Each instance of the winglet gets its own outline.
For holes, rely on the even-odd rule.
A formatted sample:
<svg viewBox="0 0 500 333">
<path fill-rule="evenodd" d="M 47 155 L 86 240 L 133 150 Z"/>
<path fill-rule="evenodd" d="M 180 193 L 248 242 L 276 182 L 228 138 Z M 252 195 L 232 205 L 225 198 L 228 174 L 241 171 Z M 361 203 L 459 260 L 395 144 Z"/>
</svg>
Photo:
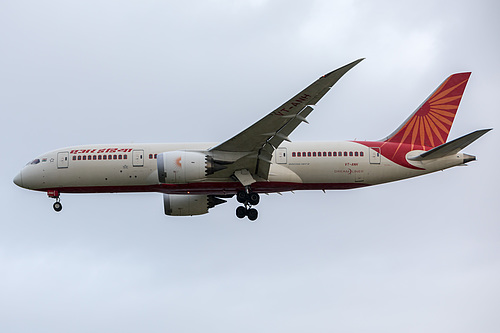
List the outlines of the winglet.
<svg viewBox="0 0 500 333">
<path fill-rule="evenodd" d="M 360 58 L 335 70 L 324 75 L 321 77 L 327 77 L 334 73 L 336 73 L 340 74 L 340 77 L 344 75 L 348 71 L 362 61 L 366 59 L 364 58 Z"/>
</svg>

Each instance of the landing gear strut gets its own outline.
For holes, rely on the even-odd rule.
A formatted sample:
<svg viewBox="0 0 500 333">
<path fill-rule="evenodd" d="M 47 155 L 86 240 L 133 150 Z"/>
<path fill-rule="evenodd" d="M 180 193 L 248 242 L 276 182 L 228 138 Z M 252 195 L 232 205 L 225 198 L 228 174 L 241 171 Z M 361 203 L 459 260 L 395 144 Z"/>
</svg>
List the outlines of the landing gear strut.
<svg viewBox="0 0 500 333">
<path fill-rule="evenodd" d="M 237 207 L 236 212 L 236 216 L 241 219 L 247 216 L 250 221 L 255 221 L 258 216 L 258 211 L 251 207 L 258 204 L 260 200 L 259 193 L 251 192 L 250 188 L 247 188 L 246 191 L 239 191 L 236 196 L 238 202 L 245 205 Z"/>
<path fill-rule="evenodd" d="M 62 209 L 62 205 L 60 201 L 60 199 L 59 192 L 56 190 L 52 190 L 54 191 L 48 191 L 47 194 L 50 198 L 53 198 L 57 201 L 53 204 L 53 208 L 56 212 L 60 212 Z"/>
</svg>

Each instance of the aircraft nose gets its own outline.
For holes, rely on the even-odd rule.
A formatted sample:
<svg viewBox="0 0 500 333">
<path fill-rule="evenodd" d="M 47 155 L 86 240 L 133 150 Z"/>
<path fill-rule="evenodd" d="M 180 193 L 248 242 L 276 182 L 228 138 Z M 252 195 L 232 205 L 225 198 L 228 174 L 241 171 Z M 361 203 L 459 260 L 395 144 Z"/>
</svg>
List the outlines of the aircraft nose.
<svg viewBox="0 0 500 333">
<path fill-rule="evenodd" d="M 22 187 L 23 187 L 22 176 L 22 171 L 20 172 L 14 177 L 13 181 L 17 186 Z"/>
</svg>

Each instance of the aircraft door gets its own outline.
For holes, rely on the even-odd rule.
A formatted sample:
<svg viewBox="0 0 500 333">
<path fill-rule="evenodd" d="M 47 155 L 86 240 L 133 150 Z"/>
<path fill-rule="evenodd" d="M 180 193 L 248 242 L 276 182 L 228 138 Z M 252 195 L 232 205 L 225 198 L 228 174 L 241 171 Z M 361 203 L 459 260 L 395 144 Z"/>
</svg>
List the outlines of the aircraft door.
<svg viewBox="0 0 500 333">
<path fill-rule="evenodd" d="M 69 164 L 69 152 L 58 152 L 57 157 L 57 168 L 68 168 Z"/>
<path fill-rule="evenodd" d="M 133 150 L 132 153 L 132 159 L 133 167 L 140 167 L 144 166 L 144 150 Z"/>
<path fill-rule="evenodd" d="M 381 158 L 380 147 L 370 147 L 370 154 L 369 156 L 370 164 L 380 164 L 381 162 Z"/>
<path fill-rule="evenodd" d="M 287 149 L 285 148 L 277 148 L 276 151 L 276 162 L 279 164 L 286 164 L 287 162 Z"/>
</svg>

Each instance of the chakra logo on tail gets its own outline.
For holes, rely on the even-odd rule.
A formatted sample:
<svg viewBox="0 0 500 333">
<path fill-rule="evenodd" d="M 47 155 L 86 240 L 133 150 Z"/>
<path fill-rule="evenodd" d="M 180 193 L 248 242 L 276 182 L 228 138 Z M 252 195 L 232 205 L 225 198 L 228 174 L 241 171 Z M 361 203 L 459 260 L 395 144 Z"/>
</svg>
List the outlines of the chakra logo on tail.
<svg viewBox="0 0 500 333">
<path fill-rule="evenodd" d="M 402 144 L 407 144 L 411 146 L 411 150 L 416 149 L 426 150 L 436 147 L 445 143 L 447 139 L 457 110 L 466 86 L 468 80 L 471 74 L 470 72 L 462 73 L 454 74 L 447 78 L 415 112 L 410 117 L 404 124 L 384 141 L 387 143 L 399 143 L 398 151 Z"/>
</svg>

